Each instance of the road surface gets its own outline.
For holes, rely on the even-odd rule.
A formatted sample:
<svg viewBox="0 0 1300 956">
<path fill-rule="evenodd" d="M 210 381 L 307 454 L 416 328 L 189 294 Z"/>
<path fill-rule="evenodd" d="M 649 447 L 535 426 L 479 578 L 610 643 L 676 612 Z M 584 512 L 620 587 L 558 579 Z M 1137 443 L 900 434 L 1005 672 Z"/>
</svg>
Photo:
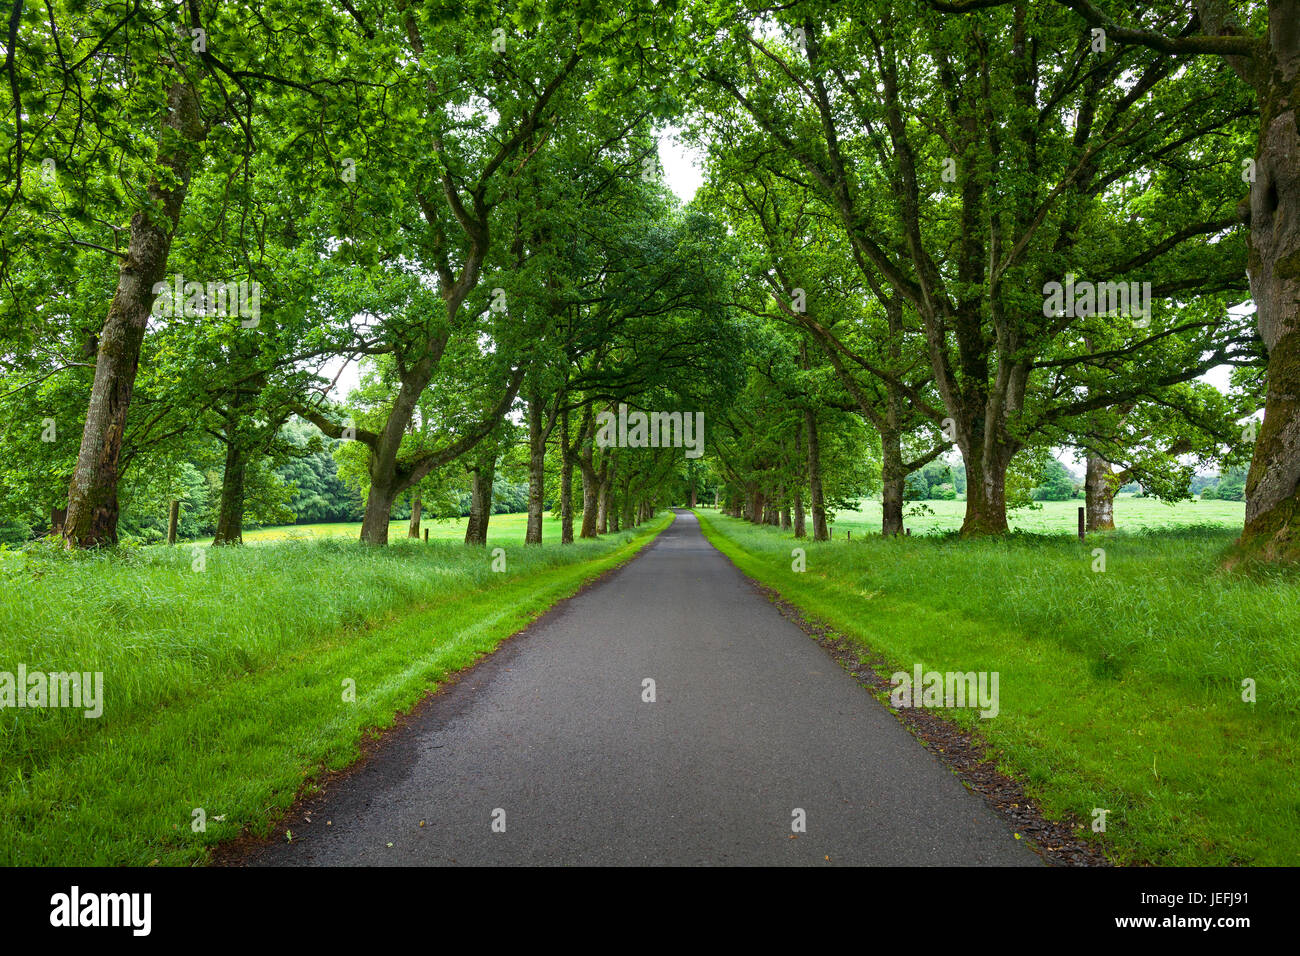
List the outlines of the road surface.
<svg viewBox="0 0 1300 956">
<path fill-rule="evenodd" d="M 704 538 L 692 513 L 679 511 L 672 526 L 630 563 L 564 604 L 438 694 L 414 719 L 388 736 L 364 766 L 309 803 L 311 822 L 293 821 L 294 841 L 271 843 L 248 856 L 252 865 L 663 865 L 1036 865 L 1040 858 L 797 626 L 786 619 Z M 647 679 L 654 681 L 654 701 L 647 702 Z"/>
</svg>

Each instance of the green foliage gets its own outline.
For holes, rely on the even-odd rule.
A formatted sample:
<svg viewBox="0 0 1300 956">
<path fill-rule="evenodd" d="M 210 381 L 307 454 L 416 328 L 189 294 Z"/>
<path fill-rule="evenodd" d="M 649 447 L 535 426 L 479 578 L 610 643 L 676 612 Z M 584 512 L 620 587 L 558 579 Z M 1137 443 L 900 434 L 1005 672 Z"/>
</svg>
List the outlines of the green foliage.
<svg viewBox="0 0 1300 956">
<path fill-rule="evenodd" d="M 1220 476 L 1218 481 L 1214 486 L 1209 486 L 1202 492 L 1202 496 L 1227 501 L 1243 501 L 1245 497 L 1245 468 L 1238 468 L 1231 470 Z"/>
<path fill-rule="evenodd" d="M 957 475 L 963 471 L 959 468 L 954 468 L 947 462 L 941 459 L 936 459 L 908 475 L 905 484 L 906 497 L 908 501 L 936 500 L 954 500 L 957 496 Z"/>
<path fill-rule="evenodd" d="M 1041 475 L 1041 483 L 1032 492 L 1034 499 L 1040 501 L 1065 501 L 1076 497 L 1076 482 L 1068 470 L 1057 459 L 1051 458 L 1047 463 Z"/>
<path fill-rule="evenodd" d="M 296 420 L 287 424 L 282 431 L 283 437 L 308 453 L 288 459 L 278 470 L 279 477 L 296 490 L 288 506 L 298 524 L 353 521 L 360 519 L 362 508 L 361 498 L 338 477 L 338 465 L 329 450 L 338 443 L 324 437 L 315 427 Z"/>
</svg>

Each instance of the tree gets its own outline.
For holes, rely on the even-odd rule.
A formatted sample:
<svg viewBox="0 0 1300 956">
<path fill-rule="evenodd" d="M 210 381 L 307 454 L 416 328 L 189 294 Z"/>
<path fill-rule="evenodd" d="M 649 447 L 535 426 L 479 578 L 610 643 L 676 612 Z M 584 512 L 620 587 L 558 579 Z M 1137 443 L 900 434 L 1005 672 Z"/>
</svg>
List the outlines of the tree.
<svg viewBox="0 0 1300 956">
<path fill-rule="evenodd" d="M 920 335 L 905 327 L 903 298 L 888 291 L 872 271 L 857 264 L 830 217 L 806 192 L 790 189 L 790 169 L 769 170 L 775 159 L 733 126 L 734 116 L 712 130 L 710 181 L 704 200 L 722 207 L 736 232 L 753 250 L 743 276 L 752 276 L 754 302 L 746 307 L 802 328 L 828 362 L 863 420 L 880 436 L 882 463 L 882 534 L 902 534 L 905 475 L 947 450 L 947 443 L 932 444 L 918 431 L 922 422 L 943 420 L 934 395 L 927 394 L 931 380 Z"/>
<path fill-rule="evenodd" d="M 1059 0 L 1113 43 L 1144 46 L 1175 62 L 1194 55 L 1221 58 L 1251 89 L 1259 105 L 1260 121 L 1254 158 L 1243 158 L 1243 178 L 1249 182 L 1250 255 L 1248 268 L 1259 333 L 1268 352 L 1268 396 L 1247 482 L 1247 511 L 1240 546 L 1267 561 L 1300 561 L 1300 402 L 1294 397 L 1300 393 L 1300 273 L 1294 265 L 1300 255 L 1300 169 L 1295 161 L 1300 145 L 1296 116 L 1300 101 L 1300 0 L 1268 0 L 1265 10 L 1252 4 L 1244 27 L 1223 3 L 1207 0 L 1176 4 L 1154 29 L 1126 27 L 1092 0 Z M 930 0 L 937 9 L 955 12 L 986 8 L 1008 0 Z"/>
<path fill-rule="evenodd" d="M 1074 480 L 1067 469 L 1057 459 L 1051 458 L 1041 474 L 1041 484 L 1034 489 L 1033 496 L 1035 500 L 1056 501 L 1062 501 L 1069 500 L 1074 497 Z"/>
<path fill-rule="evenodd" d="M 1246 494 L 1247 480 L 1243 469 L 1238 468 L 1229 471 L 1221 477 L 1216 489 L 1216 497 L 1221 500 L 1241 501 L 1245 500 Z"/>
<path fill-rule="evenodd" d="M 81 335 L 77 351 L 93 365 L 76 464 L 70 476 L 64 535 L 69 546 L 90 546 L 115 542 L 130 415 L 155 298 L 178 242 L 194 226 L 193 191 L 208 178 L 225 179 L 228 188 L 254 151 L 270 89 L 289 89 L 300 99 L 323 100 L 317 85 L 343 82 L 327 68 L 305 83 L 289 79 L 311 56 L 300 43 L 262 43 L 262 30 L 273 29 L 279 39 L 331 31 L 334 12 L 309 9 L 294 0 L 259 6 L 255 17 L 245 5 L 214 5 L 189 0 L 178 9 L 157 3 L 46 4 L 43 10 L 14 3 L 5 65 L 9 79 L 6 111 L 14 120 L 4 151 L 5 179 L 14 185 L 0 212 L 15 240 L 0 247 L 0 272 L 6 280 L 6 315 L 33 309 L 13 276 L 89 274 L 92 286 L 108 286 L 108 304 L 76 295 L 49 298 L 33 307 L 40 310 L 57 301 Z M 307 124 L 308 139 L 330 125 L 324 109 Z M 87 364 L 73 359 L 53 368 L 58 373 Z M 23 174 L 32 159 L 40 163 L 41 177 Z"/>
<path fill-rule="evenodd" d="M 726 103 L 710 107 L 715 114 L 737 106 L 764 132 L 769 148 L 785 154 L 802 170 L 798 183 L 837 215 L 857 258 L 914 308 L 925 334 L 935 385 L 967 471 L 965 535 L 1006 531 L 1006 474 L 1017 452 L 1035 441 L 1044 426 L 1129 400 L 1144 389 L 1188 380 L 1248 348 L 1248 338 L 1220 316 L 1180 322 L 1172 298 L 1234 289 L 1245 250 L 1219 238 L 1240 219 L 1230 187 L 1231 143 L 1251 111 L 1214 68 L 1113 52 L 1095 56 L 1064 13 L 1036 17 L 1031 46 L 1024 16 L 999 10 L 968 22 L 934 17 L 908 3 L 866 2 L 822 8 L 802 5 L 774 15 L 784 27 L 784 42 L 753 36 L 745 9 L 737 13 L 730 44 L 721 45 L 704 72 Z M 1134 368 L 1142 368 L 1147 352 L 1173 335 L 1198 361 L 1130 387 L 1038 405 L 1034 395 L 1059 369 L 1091 360 L 1076 331 L 1078 318 L 1102 309 L 1048 308 L 1050 283 L 1070 283 L 1071 268 L 1106 286 L 1137 281 L 1149 269 L 1154 316 L 1147 325 L 1133 325 L 1136 314 L 1111 317 L 1131 334 L 1125 350 Z M 1155 195 L 1186 195 L 1188 170 L 1196 170 L 1198 202 L 1154 203 Z M 1127 243 L 1095 243 L 1098 234 L 1122 235 L 1120 223 L 1129 222 Z M 1130 186 L 1146 185 L 1146 197 L 1129 196 Z"/>
</svg>

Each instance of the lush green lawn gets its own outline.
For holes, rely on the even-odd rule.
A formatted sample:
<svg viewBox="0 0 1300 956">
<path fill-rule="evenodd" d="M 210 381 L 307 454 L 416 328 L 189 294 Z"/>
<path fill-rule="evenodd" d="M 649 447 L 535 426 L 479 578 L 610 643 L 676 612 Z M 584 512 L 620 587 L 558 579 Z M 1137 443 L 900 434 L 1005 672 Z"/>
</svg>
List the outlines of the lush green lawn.
<svg viewBox="0 0 1300 956">
<path fill-rule="evenodd" d="M 382 550 L 337 537 L 243 548 L 154 547 L 103 554 L 64 554 L 57 546 L 10 555 L 0 568 L 0 671 L 103 671 L 105 704 L 97 720 L 64 708 L 0 710 L 0 864 L 181 864 L 203 860 L 210 846 L 247 828 L 263 833 L 270 818 L 322 769 L 350 764 L 367 729 L 386 726 L 452 672 L 467 666 L 587 580 L 631 556 L 671 519 L 666 515 L 640 529 L 561 547 L 557 538 L 539 548 L 504 542 L 506 571 L 494 573 L 492 551 L 449 541 L 395 543 Z M 206 814 L 206 832 L 190 829 L 196 807 Z M 348 681 L 355 682 L 355 701 L 344 700 Z M 204 570 L 194 571 L 194 554 L 203 554 Z"/>
<path fill-rule="evenodd" d="M 260 543 L 273 540 L 311 539 L 340 536 L 353 539 L 359 539 L 361 522 L 321 524 L 293 525 L 268 527 L 245 532 L 243 537 L 246 544 Z M 492 546 L 506 546 L 523 543 L 526 528 L 527 514 L 494 514 L 488 524 L 488 543 Z M 464 540 L 467 517 L 448 520 L 423 520 L 421 526 L 421 537 L 427 528 L 431 540 Z M 543 542 L 560 541 L 561 521 L 548 515 L 543 518 Z M 409 522 L 404 520 L 391 522 L 389 530 L 389 542 L 407 538 Z"/>
<path fill-rule="evenodd" d="M 841 633 L 883 656 L 895 670 L 998 671 L 1000 714 L 981 720 L 965 709 L 950 713 L 990 743 L 1002 767 L 1021 780 L 1051 815 L 1092 823 L 1094 807 L 1111 810 L 1103 843 L 1116 861 L 1167 864 L 1298 864 L 1300 857 L 1300 578 L 1293 573 L 1251 577 L 1220 571 L 1218 562 L 1236 532 L 1203 528 L 1095 536 L 1082 543 L 1067 536 L 1012 536 L 1004 540 L 962 541 L 951 536 L 884 539 L 878 535 L 816 544 L 708 511 L 699 512 L 705 531 L 744 571 Z M 806 572 L 792 572 L 792 547 L 806 548 Z M 1257 703 L 1243 702 L 1242 681 L 1256 682 Z M 1105 548 L 1105 572 L 1092 571 L 1096 547 Z"/>
<path fill-rule="evenodd" d="M 1170 505 L 1155 499 L 1121 495 L 1115 501 L 1115 521 L 1118 530 L 1170 528 L 1210 525 L 1240 529 L 1244 521 L 1245 502 L 1189 500 Z M 1008 516 L 1011 529 L 1038 533 L 1077 533 L 1077 511 L 1084 501 L 1077 500 L 1040 502 L 1041 508 L 1015 510 Z M 905 525 L 914 535 L 959 530 L 964 517 L 966 503 L 962 500 L 907 502 L 904 513 L 917 512 L 906 518 Z M 837 537 L 850 529 L 855 536 L 865 532 L 880 534 L 881 508 L 879 501 L 865 501 L 857 512 L 840 512 L 833 524 Z M 925 513 L 921 506 L 933 513 Z"/>
</svg>

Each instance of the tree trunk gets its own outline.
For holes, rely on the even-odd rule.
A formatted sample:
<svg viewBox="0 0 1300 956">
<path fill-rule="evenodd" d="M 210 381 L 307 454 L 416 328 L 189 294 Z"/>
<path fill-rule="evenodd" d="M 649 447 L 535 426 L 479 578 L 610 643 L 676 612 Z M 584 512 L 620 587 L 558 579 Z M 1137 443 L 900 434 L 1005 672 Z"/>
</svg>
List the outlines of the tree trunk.
<svg viewBox="0 0 1300 956">
<path fill-rule="evenodd" d="M 882 534 L 886 536 L 895 536 L 903 533 L 904 523 L 903 513 L 904 509 L 904 497 L 905 479 L 893 477 L 882 483 Z"/>
<path fill-rule="evenodd" d="M 177 540 L 180 504 L 178 500 L 173 499 L 170 503 L 169 510 L 169 514 L 167 540 L 167 545 L 175 545 Z"/>
<path fill-rule="evenodd" d="M 529 451 L 529 489 L 527 523 L 525 539 L 526 544 L 541 544 L 543 540 L 542 524 L 543 516 L 545 449 L 545 436 L 543 426 L 543 416 L 544 410 L 540 398 L 534 394 L 528 400 Z"/>
<path fill-rule="evenodd" d="M 430 382 L 445 348 L 448 333 L 443 333 L 421 360 L 401 375 L 399 389 L 375 444 L 369 449 L 368 468 L 371 482 L 359 540 L 366 544 L 387 545 L 392 508 L 397 497 L 404 489 L 396 466 L 399 449 L 421 395 Z"/>
<path fill-rule="evenodd" d="M 1114 495 L 1116 491 L 1111 463 L 1089 451 L 1086 456 L 1085 495 L 1086 532 L 1114 530 L 1113 507 Z"/>
<path fill-rule="evenodd" d="M 632 477 L 630 473 L 623 478 L 622 499 L 622 524 L 625 529 L 631 529 L 635 523 L 633 505 L 634 504 L 631 489 Z"/>
<path fill-rule="evenodd" d="M 115 292 L 99 337 L 99 348 L 76 468 L 70 486 L 64 538 L 67 547 L 92 547 L 117 542 L 119 464 L 124 432 L 146 328 L 155 297 L 153 287 L 163 279 L 191 174 L 190 144 L 202 141 L 206 135 L 195 92 L 188 82 L 176 82 L 170 87 L 164 130 L 174 131 L 187 143 L 157 155 L 157 163 L 177 179 L 174 188 L 166 188 L 153 178 L 147 192 L 157 211 L 138 211 L 132 216 L 126 258 L 119 270 Z"/>
<path fill-rule="evenodd" d="M 1008 531 L 1005 496 L 1005 483 L 1006 467 L 977 461 L 966 467 L 967 483 L 967 505 L 961 535 L 966 536 L 976 536 L 1002 534 Z"/>
<path fill-rule="evenodd" d="M 595 433 L 594 410 L 589 403 L 585 408 L 580 433 L 580 450 L 577 457 L 583 485 L 583 510 L 580 537 L 586 539 L 597 537 L 597 523 L 599 518 L 601 479 L 595 467 L 593 446 Z"/>
<path fill-rule="evenodd" d="M 481 460 L 471 471 L 471 499 L 470 512 L 465 535 L 465 543 L 469 545 L 485 545 L 492 507 L 493 485 L 495 474 L 495 457 Z"/>
<path fill-rule="evenodd" d="M 1005 492 L 1006 472 L 1014 450 L 990 437 L 987 443 L 980 423 L 970 422 L 964 434 L 971 437 L 960 444 L 966 471 L 966 512 L 961 532 L 962 536 L 978 536 L 1004 534 L 1008 531 Z"/>
<path fill-rule="evenodd" d="M 764 510 L 763 512 L 764 501 L 761 489 L 756 484 L 751 486 L 749 510 L 746 516 L 751 523 L 760 524 L 763 522 Z"/>
<path fill-rule="evenodd" d="M 560 493 L 561 521 L 561 544 L 571 544 L 574 540 L 574 523 L 572 486 L 573 464 L 570 447 L 567 409 L 561 412 L 561 489 Z M 565 400 L 562 396 L 561 401 Z"/>
<path fill-rule="evenodd" d="M 820 446 L 815 412 L 810 408 L 804 408 L 805 426 L 805 440 L 807 448 L 807 466 L 814 541 L 827 541 L 829 537 L 820 470 Z"/>
<path fill-rule="evenodd" d="M 597 534 L 603 534 L 607 533 L 612 490 L 613 468 L 608 459 L 601 471 L 601 476 L 599 480 Z"/>
<path fill-rule="evenodd" d="M 1300 109 L 1300 0 L 1270 0 L 1268 62 L 1258 66 L 1261 115 L 1260 154 L 1256 162 L 1256 178 L 1250 190 L 1251 225 L 1248 270 L 1260 335 L 1268 352 L 1266 409 L 1247 479 L 1245 524 L 1240 544 L 1266 561 L 1300 562 L 1300 133 L 1297 116 Z"/>
<path fill-rule="evenodd" d="M 793 528 L 795 538 L 806 538 L 806 524 L 802 491 L 802 487 L 796 489 L 794 501 Z"/>
<path fill-rule="evenodd" d="M 580 462 L 580 466 L 583 488 L 583 507 L 580 537 L 585 539 L 597 537 L 597 524 L 599 513 L 600 482 L 595 469 L 585 462 Z"/>
<path fill-rule="evenodd" d="M 419 539 L 420 535 L 420 527 L 422 508 L 422 502 L 420 497 L 417 493 L 413 498 L 412 505 L 412 512 L 408 528 L 408 538 Z"/>
<path fill-rule="evenodd" d="M 395 475 L 389 475 L 385 481 L 372 480 L 367 497 L 360 538 L 363 543 L 379 545 L 386 545 L 388 541 L 388 531 L 393 504 L 397 496 Z"/>
<path fill-rule="evenodd" d="M 242 544 L 242 524 L 245 502 L 245 483 L 247 464 L 247 451 L 242 445 L 238 431 L 233 427 L 227 427 L 226 455 L 217 525 L 212 546 Z"/>
<path fill-rule="evenodd" d="M 890 386 L 888 392 L 885 425 L 881 432 L 882 444 L 882 535 L 887 537 L 903 534 L 903 513 L 905 492 L 906 468 L 902 453 L 901 432 L 899 426 L 901 398 L 896 387 Z"/>
</svg>

